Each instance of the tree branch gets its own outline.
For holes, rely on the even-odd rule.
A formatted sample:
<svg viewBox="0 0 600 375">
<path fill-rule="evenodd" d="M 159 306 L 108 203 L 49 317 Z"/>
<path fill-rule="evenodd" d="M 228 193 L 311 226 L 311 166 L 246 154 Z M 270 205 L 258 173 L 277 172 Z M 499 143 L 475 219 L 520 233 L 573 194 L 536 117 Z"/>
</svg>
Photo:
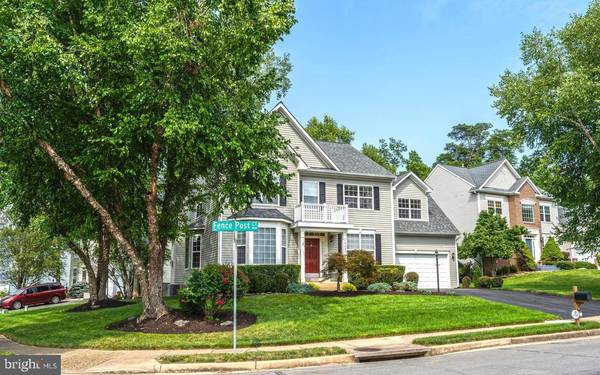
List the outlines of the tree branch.
<svg viewBox="0 0 600 375">
<path fill-rule="evenodd" d="M 600 146 L 593 137 L 591 133 L 581 121 L 580 119 L 574 120 L 566 116 L 560 115 L 559 116 L 559 117 L 575 126 L 578 130 L 579 129 L 592 145 L 595 150 L 598 154 L 600 157 Z"/>
</svg>

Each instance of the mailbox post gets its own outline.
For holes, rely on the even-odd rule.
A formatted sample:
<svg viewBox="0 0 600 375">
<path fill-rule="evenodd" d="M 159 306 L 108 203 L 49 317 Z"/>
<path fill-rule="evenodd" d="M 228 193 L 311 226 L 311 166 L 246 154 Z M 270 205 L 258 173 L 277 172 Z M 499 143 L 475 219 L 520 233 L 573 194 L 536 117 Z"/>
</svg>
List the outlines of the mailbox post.
<svg viewBox="0 0 600 375">
<path fill-rule="evenodd" d="M 583 316 L 581 312 L 581 307 L 584 303 L 592 300 L 592 296 L 591 292 L 579 292 L 577 286 L 572 286 L 573 296 L 573 310 L 571 315 L 574 320 L 578 327 L 579 326 L 581 317 Z"/>
</svg>

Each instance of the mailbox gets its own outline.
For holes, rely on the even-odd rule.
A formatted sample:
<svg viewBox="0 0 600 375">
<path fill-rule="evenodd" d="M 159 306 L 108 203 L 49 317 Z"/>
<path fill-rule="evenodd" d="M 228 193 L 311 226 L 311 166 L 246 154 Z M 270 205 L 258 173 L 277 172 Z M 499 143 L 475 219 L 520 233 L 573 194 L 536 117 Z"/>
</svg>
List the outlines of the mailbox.
<svg viewBox="0 0 600 375">
<path fill-rule="evenodd" d="M 580 303 L 583 302 L 588 302 L 592 301 L 592 296 L 591 292 L 575 292 L 574 295 L 574 299 L 575 301 Z"/>
</svg>

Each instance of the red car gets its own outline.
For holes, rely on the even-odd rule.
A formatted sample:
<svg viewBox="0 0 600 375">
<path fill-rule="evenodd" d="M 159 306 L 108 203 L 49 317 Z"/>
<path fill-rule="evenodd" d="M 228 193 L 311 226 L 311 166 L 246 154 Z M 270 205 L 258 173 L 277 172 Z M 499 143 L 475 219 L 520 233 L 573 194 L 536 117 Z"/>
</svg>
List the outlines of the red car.
<svg viewBox="0 0 600 375">
<path fill-rule="evenodd" d="M 42 283 L 38 284 L 35 284 L 17 291 L 16 294 L 0 299 L 0 307 L 2 308 L 18 310 L 24 306 L 52 303 L 55 304 L 66 298 L 66 289 L 59 283 Z"/>
</svg>

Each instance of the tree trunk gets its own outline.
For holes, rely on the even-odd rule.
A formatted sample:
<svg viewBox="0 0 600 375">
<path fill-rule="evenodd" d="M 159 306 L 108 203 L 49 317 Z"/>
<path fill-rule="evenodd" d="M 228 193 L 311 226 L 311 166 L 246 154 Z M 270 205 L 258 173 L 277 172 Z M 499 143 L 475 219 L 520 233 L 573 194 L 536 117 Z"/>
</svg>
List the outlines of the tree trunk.
<svg viewBox="0 0 600 375">
<path fill-rule="evenodd" d="M 86 269 L 89 279 L 89 292 L 90 296 L 89 301 L 91 304 L 95 304 L 99 300 L 96 273 L 94 269 L 92 264 L 90 255 L 86 245 L 84 250 L 73 241 L 68 241 L 68 245 L 71 250 L 77 255 L 84 265 Z"/>
<path fill-rule="evenodd" d="M 104 225 L 100 221 L 99 226 L 98 252 L 97 267 L 96 288 L 97 288 L 98 300 L 104 300 L 108 298 L 107 291 L 109 272 L 110 241 L 109 234 Z"/>
<path fill-rule="evenodd" d="M 108 211 L 99 203 L 72 169 L 53 148 L 49 143 L 43 140 L 39 139 L 38 144 L 42 151 L 46 153 L 57 167 L 63 174 L 66 180 L 72 184 L 79 192 L 83 198 L 98 214 L 102 222 L 119 245 L 125 250 L 132 262 L 134 272 L 141 288 L 144 310 L 141 318 L 146 319 L 157 319 L 167 311 L 161 296 L 159 297 L 149 295 L 149 280 L 155 283 L 159 277 L 152 275 L 148 278 L 147 270 L 138 252 L 126 238 L 122 231 L 117 227 Z M 162 265 L 159 269 L 151 264 L 158 261 L 152 258 L 157 254 L 150 253 L 150 261 L 152 272 L 160 272 L 160 279 L 162 280 Z M 153 292 L 157 289 L 156 285 L 153 285 Z M 157 291 L 162 290 L 162 282 L 161 284 Z"/>
</svg>

